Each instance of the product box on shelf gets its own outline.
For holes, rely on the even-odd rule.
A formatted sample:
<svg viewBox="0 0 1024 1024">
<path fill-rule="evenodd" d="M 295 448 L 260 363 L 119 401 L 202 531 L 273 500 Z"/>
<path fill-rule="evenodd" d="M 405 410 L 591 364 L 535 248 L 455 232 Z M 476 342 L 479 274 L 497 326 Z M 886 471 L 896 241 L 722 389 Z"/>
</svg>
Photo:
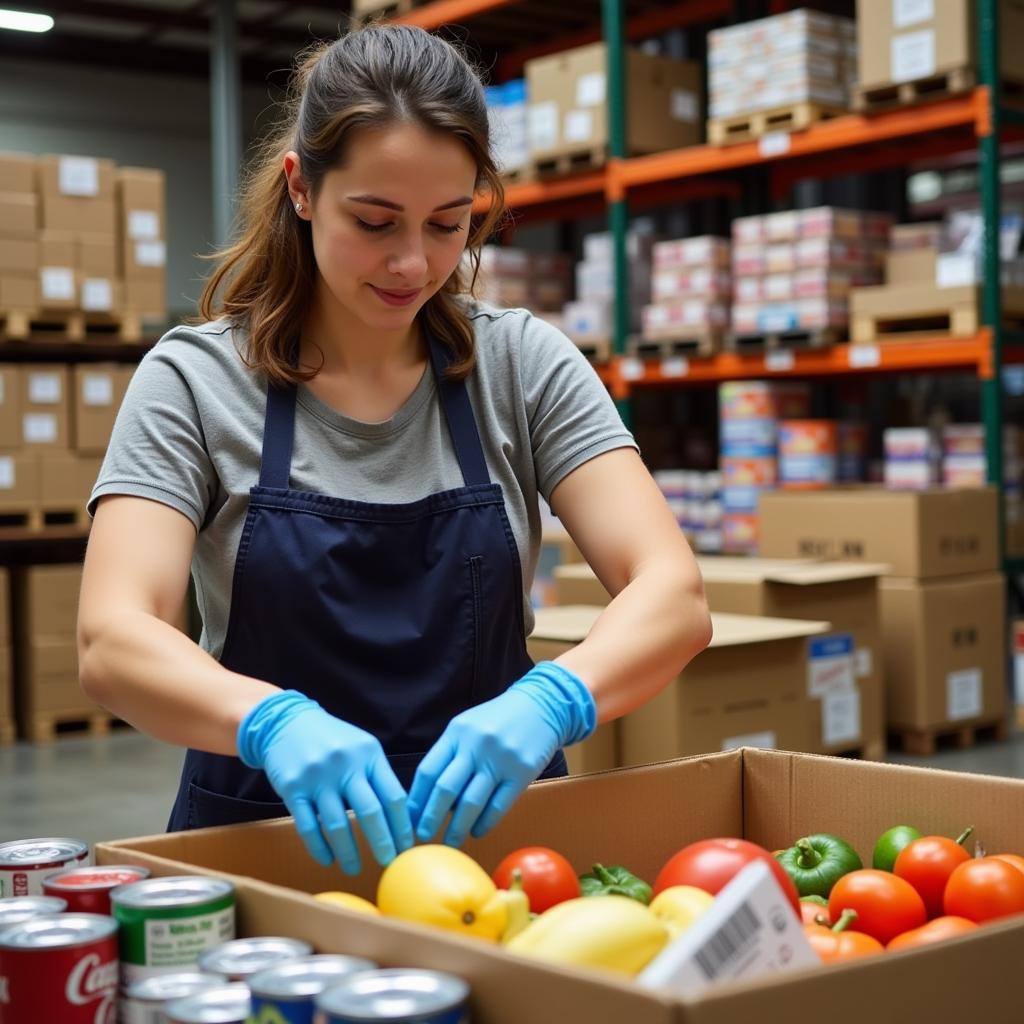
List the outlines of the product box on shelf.
<svg viewBox="0 0 1024 1024">
<path fill-rule="evenodd" d="M 33 313 L 39 308 L 40 300 L 38 275 L 32 274 L 5 274 L 0 276 L 0 309 L 8 312 Z"/>
<path fill-rule="evenodd" d="M 6 192 L 0 191 L 0 248 L 4 241 L 12 239 L 37 239 L 39 227 L 39 197 L 31 193 Z"/>
<path fill-rule="evenodd" d="M 38 271 L 39 265 L 39 244 L 35 238 L 0 238 L 0 273 L 34 273 Z"/>
<path fill-rule="evenodd" d="M 8 451 L 0 451 L 0 515 L 16 515 L 21 517 L 33 511 L 37 505 L 39 490 L 39 460 L 36 454 L 16 449 Z"/>
<path fill-rule="evenodd" d="M 74 368 L 72 376 L 73 398 L 74 449 L 81 454 L 103 454 L 107 447 L 119 407 L 126 391 L 129 377 L 118 364 L 80 364 Z"/>
<path fill-rule="evenodd" d="M 34 155 L 11 152 L 0 152 L 0 193 L 35 194 L 37 190 L 36 179 L 36 169 L 37 159 Z"/>
<path fill-rule="evenodd" d="M 21 370 L 19 365 L 10 363 L 0 363 L 0 452 L 20 448 L 22 427 L 21 416 L 21 383 L 20 378 Z"/>
<path fill-rule="evenodd" d="M 28 449 L 39 452 L 62 451 L 68 449 L 70 408 L 68 383 L 69 367 L 59 364 L 24 364 L 21 369 L 21 412 L 22 420 L 21 443 Z"/>
<path fill-rule="evenodd" d="M 73 516 L 77 522 L 84 516 L 84 510 L 101 466 L 101 457 L 83 454 L 73 451 L 47 455 L 40 459 L 38 504 L 41 509 Z"/>
</svg>

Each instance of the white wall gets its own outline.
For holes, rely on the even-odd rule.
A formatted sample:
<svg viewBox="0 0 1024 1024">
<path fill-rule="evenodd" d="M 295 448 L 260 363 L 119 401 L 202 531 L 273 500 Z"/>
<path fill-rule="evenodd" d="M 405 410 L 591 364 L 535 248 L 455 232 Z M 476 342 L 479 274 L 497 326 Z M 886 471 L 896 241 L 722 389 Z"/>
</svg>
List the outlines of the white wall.
<svg viewBox="0 0 1024 1024">
<path fill-rule="evenodd" d="M 6 59 L 0 63 L 0 150 L 41 153 L 67 153 L 112 158 L 117 164 L 161 168 L 167 174 L 168 304 L 173 319 L 192 315 L 209 265 L 196 254 L 210 251 L 213 234 L 209 97 L 207 82 L 190 77 L 139 74 L 88 67 Z M 248 143 L 262 115 L 266 115 L 272 106 L 269 89 L 245 88 L 243 99 L 243 125 Z"/>
</svg>

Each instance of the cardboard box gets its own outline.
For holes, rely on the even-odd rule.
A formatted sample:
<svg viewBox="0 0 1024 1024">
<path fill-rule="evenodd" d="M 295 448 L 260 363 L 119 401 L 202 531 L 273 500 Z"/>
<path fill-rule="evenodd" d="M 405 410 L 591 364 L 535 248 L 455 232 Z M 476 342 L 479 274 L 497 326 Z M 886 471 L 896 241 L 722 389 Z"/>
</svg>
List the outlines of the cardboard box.
<svg viewBox="0 0 1024 1024">
<path fill-rule="evenodd" d="M 990 573 L 925 581 L 901 578 L 883 578 L 880 590 L 883 630 L 884 665 L 887 685 L 887 717 L 890 728 L 932 732 L 1001 721 L 1007 710 L 1005 630 L 1006 614 L 1006 584 L 1002 573 Z"/>
<path fill-rule="evenodd" d="M 39 506 L 44 510 L 69 513 L 83 513 L 102 462 L 101 457 L 84 455 L 74 452 L 48 454 L 40 459 L 39 478 Z"/>
<path fill-rule="evenodd" d="M 94 199 L 72 196 L 65 196 L 44 192 L 42 196 L 42 224 L 44 229 L 69 232 L 76 234 L 99 234 L 111 236 L 115 234 L 117 225 L 116 209 L 113 199 Z"/>
<path fill-rule="evenodd" d="M 34 194 L 36 190 L 36 157 L 28 154 L 22 154 L 10 152 L 0 153 L 0 192 L 13 193 Z"/>
<path fill-rule="evenodd" d="M 19 449 L 21 442 L 21 392 L 20 367 L 15 364 L 0 364 L 0 451 Z"/>
<path fill-rule="evenodd" d="M 45 155 L 38 158 L 37 167 L 39 191 L 45 198 L 49 196 L 114 201 L 115 163 L 109 159 L 72 155 Z"/>
<path fill-rule="evenodd" d="M 5 644 L 0 644 L 0 743 L 8 742 L 13 736 L 14 703 L 13 694 L 13 653 L 11 647 Z"/>
<path fill-rule="evenodd" d="M 21 379 L 22 389 L 21 400 L 22 430 L 21 437 L 23 445 L 35 451 L 67 450 L 69 438 L 70 400 L 68 387 L 69 367 L 59 364 L 25 364 L 22 368 Z"/>
<path fill-rule="evenodd" d="M 317 951 L 363 955 L 387 966 L 414 966 L 452 972 L 471 984 L 471 1010 L 475 1024 L 623 1024 L 734 1024 L 738 1021 L 787 1021 L 805 1015 L 808 1005 L 828 1006 L 830 1024 L 863 1024 L 865 992 L 883 993 L 889 1019 L 952 1021 L 972 1019 L 982 990 L 988 1019 L 1015 1022 L 1020 1008 L 1014 983 L 1024 939 L 1024 918 L 1013 918 L 929 947 L 723 986 L 688 1001 L 604 971 L 555 967 L 516 957 L 499 946 L 384 917 L 363 915 L 313 899 L 310 894 L 339 887 L 338 867 L 323 867 L 310 860 L 290 819 L 98 843 L 95 852 L 99 864 L 132 863 L 149 867 L 155 876 L 191 873 L 229 877 L 236 887 L 239 935 L 289 935 L 309 940 Z M 465 850 L 490 872 L 509 851 L 527 845 L 545 845 L 560 851 L 580 873 L 595 863 L 622 864 L 651 881 L 669 857 L 693 841 L 720 836 L 741 836 L 770 850 L 788 846 L 798 837 L 821 831 L 843 835 L 868 863 L 877 837 L 895 822 L 910 821 L 924 833 L 955 835 L 969 821 L 988 849 L 1024 850 L 1024 781 L 752 749 L 532 785 L 489 836 L 465 842 Z M 373 900 L 381 872 L 363 844 L 361 875 L 344 879 L 344 888 Z"/>
<path fill-rule="evenodd" d="M 6 274 L 33 275 L 38 271 L 40 265 L 39 260 L 39 244 L 35 238 L 0 238 L 0 273 Z"/>
<path fill-rule="evenodd" d="M 35 239 L 38 233 L 39 209 L 39 201 L 36 194 L 12 192 L 0 192 L 0 237 L 9 239 L 14 238 Z"/>
<path fill-rule="evenodd" d="M 23 516 L 36 508 L 39 494 L 39 462 L 37 454 L 15 450 L 7 452 L 0 452 L 0 517 L 7 515 Z"/>
<path fill-rule="evenodd" d="M 116 187 L 119 209 L 119 231 L 127 249 L 133 242 L 162 240 L 166 238 L 166 224 L 165 173 L 158 169 L 119 167 L 116 173 Z"/>
<path fill-rule="evenodd" d="M 0 567 L 0 647 L 5 647 L 9 645 L 11 636 L 10 616 L 11 612 L 10 597 L 10 584 L 8 571 Z"/>
<path fill-rule="evenodd" d="M 113 235 L 93 234 L 83 234 L 78 237 L 78 252 L 77 267 L 86 277 L 115 278 L 119 273 L 119 268 L 117 240 Z"/>
<path fill-rule="evenodd" d="M 31 567 L 17 572 L 13 578 L 14 588 L 12 596 L 15 608 L 15 626 L 20 639 L 74 642 L 76 635 L 79 592 L 81 585 L 82 569 L 81 565 L 47 565 Z"/>
<path fill-rule="evenodd" d="M 86 716 L 96 711 L 97 707 L 82 691 L 79 680 L 77 646 L 74 639 L 31 638 L 23 638 L 16 656 L 17 675 L 15 684 L 17 716 L 25 735 L 33 736 L 35 719 L 56 716 Z"/>
<path fill-rule="evenodd" d="M 125 392 L 129 378 L 120 372 L 122 368 L 116 364 L 81 364 L 73 369 L 73 446 L 78 453 L 102 455 L 106 451 L 116 416 Z"/>
<path fill-rule="evenodd" d="M 0 308 L 11 312 L 34 313 L 39 307 L 39 280 L 37 274 L 30 275 L 18 274 L 5 274 L 0 276 Z"/>
<path fill-rule="evenodd" d="M 126 277 L 122 283 L 124 310 L 165 317 L 167 312 L 166 282 L 164 274 L 150 279 L 142 279 L 135 277 Z"/>
<path fill-rule="evenodd" d="M 764 492 L 760 498 L 760 555 L 769 558 L 810 558 L 887 563 L 893 576 L 927 578 L 994 571 L 1000 566 L 997 538 L 997 492 L 993 488 L 948 490 L 890 491 L 879 488 L 841 488 L 815 492 Z"/>
<path fill-rule="evenodd" d="M 914 250 L 894 250 L 886 252 L 886 280 L 888 285 L 913 285 L 922 284 L 934 287 L 936 282 L 936 273 L 938 254 L 936 249 L 927 248 Z"/>
</svg>

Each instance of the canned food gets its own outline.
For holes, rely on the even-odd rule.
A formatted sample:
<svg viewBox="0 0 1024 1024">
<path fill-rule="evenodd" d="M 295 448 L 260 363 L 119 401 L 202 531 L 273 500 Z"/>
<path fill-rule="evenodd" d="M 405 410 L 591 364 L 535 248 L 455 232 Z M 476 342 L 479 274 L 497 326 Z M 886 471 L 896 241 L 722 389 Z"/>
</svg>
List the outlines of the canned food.
<svg viewBox="0 0 1024 1024">
<path fill-rule="evenodd" d="M 111 914 L 110 892 L 116 887 L 147 879 L 151 873 L 148 868 L 129 865 L 110 866 L 80 866 L 61 871 L 44 879 L 43 890 L 45 894 L 59 897 L 67 901 L 69 911 Z"/>
<path fill-rule="evenodd" d="M 269 936 L 237 939 L 222 944 L 203 953 L 197 961 L 201 970 L 222 974 L 232 981 L 241 981 L 276 964 L 307 957 L 313 952 L 313 947 L 305 941 L 291 938 Z"/>
<path fill-rule="evenodd" d="M 144 880 L 119 887 L 111 892 L 112 913 L 121 925 L 121 955 L 123 984 L 129 986 L 145 978 L 193 967 L 204 952 L 235 937 L 235 893 L 233 884 L 226 880 L 201 876 L 170 876 Z"/>
<path fill-rule="evenodd" d="M 358 971 L 377 969 L 378 965 L 372 961 L 356 957 L 337 955 L 318 955 L 280 964 L 258 973 L 248 979 L 252 1001 L 252 1016 L 257 1020 L 272 1020 L 280 1024 L 314 1024 L 316 996 L 337 983 L 343 978 Z"/>
<path fill-rule="evenodd" d="M 68 867 L 87 865 L 91 863 L 88 845 L 83 841 L 71 838 L 41 838 L 10 841 L 0 845 L 0 897 L 43 895 L 42 883 L 43 879 Z"/>
<path fill-rule="evenodd" d="M 202 991 L 186 997 L 169 1002 L 163 1009 L 163 1020 L 168 1024 L 245 1024 L 251 1012 L 251 1002 L 248 986 L 243 983 L 231 983 Z"/>
<path fill-rule="evenodd" d="M 321 994 L 316 1001 L 317 1008 L 323 1016 L 323 1024 L 361 1024 L 365 1022 L 386 1021 L 409 1024 L 469 1024 L 468 1007 L 469 986 L 459 978 L 438 971 L 415 969 L 385 969 L 354 974 Z"/>
<path fill-rule="evenodd" d="M 113 918 L 98 914 L 63 914 L 35 917 L 6 929 L 0 936 L 0 1004 L 5 1020 L 16 1022 L 59 1022 L 63 1024 L 115 1024 L 119 966 L 118 962 L 117 923 Z"/>
<path fill-rule="evenodd" d="M 215 987 L 222 987 L 228 981 L 224 976 L 194 971 L 184 971 L 151 977 L 138 982 L 128 988 L 121 1000 L 121 1024 L 165 1024 L 164 1009 L 168 1003 Z"/>
<path fill-rule="evenodd" d="M 27 896 L 25 897 L 13 897 L 0 899 L 0 932 L 10 926 L 35 917 L 63 913 L 67 908 L 66 900 L 55 897 L 45 896 Z"/>
</svg>

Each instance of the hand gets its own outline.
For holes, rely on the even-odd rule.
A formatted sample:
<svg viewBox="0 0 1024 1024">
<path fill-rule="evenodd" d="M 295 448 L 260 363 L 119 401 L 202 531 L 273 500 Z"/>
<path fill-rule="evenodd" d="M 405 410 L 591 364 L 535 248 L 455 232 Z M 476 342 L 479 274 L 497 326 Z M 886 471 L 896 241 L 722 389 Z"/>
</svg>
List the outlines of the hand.
<svg viewBox="0 0 1024 1024">
<path fill-rule="evenodd" d="M 318 704 L 295 691 L 283 691 L 260 702 L 246 715 L 239 727 L 237 737 L 239 756 L 248 767 L 262 768 L 294 818 L 296 828 L 314 859 L 326 866 L 336 858 L 346 874 L 357 874 L 362 866 L 345 807 L 352 808 L 376 860 L 385 866 L 400 852 L 414 845 L 405 791 L 396 778 L 378 740 L 369 733 L 326 713 Z"/>
<path fill-rule="evenodd" d="M 583 740 L 596 729 L 596 709 L 590 691 L 573 673 L 553 662 L 541 662 L 500 696 L 456 715 L 420 764 L 410 791 L 409 810 L 420 841 L 431 840 L 449 810 L 454 810 L 444 837 L 445 844 L 458 847 L 469 833 L 479 839 L 501 820 L 527 785 L 543 771 L 559 747 Z"/>
</svg>

